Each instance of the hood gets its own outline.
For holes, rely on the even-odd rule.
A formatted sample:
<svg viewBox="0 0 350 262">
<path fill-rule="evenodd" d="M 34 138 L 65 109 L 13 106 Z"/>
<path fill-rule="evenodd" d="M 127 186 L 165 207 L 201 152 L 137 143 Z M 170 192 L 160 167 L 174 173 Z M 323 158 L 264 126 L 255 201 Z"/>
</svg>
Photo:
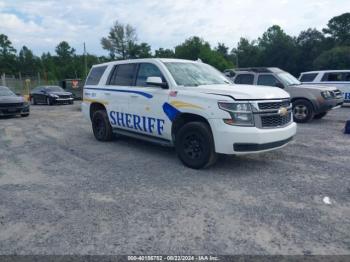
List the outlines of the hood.
<svg viewBox="0 0 350 262">
<path fill-rule="evenodd" d="M 17 96 L 0 96 L 0 103 L 23 103 L 24 101 L 23 97 Z"/>
<path fill-rule="evenodd" d="M 293 85 L 293 87 L 307 89 L 313 90 L 326 91 L 333 91 L 338 89 L 336 87 L 320 85 L 316 84 L 318 85 L 311 84 L 313 85 L 307 84 L 303 84 L 299 85 Z"/>
<path fill-rule="evenodd" d="M 236 85 L 230 84 L 232 85 L 204 85 L 196 87 L 190 87 L 195 92 L 200 92 L 209 94 L 226 95 L 233 97 L 236 100 L 262 100 L 273 99 L 290 98 L 289 94 L 283 90 L 277 87 L 260 86 L 248 85 Z"/>
</svg>

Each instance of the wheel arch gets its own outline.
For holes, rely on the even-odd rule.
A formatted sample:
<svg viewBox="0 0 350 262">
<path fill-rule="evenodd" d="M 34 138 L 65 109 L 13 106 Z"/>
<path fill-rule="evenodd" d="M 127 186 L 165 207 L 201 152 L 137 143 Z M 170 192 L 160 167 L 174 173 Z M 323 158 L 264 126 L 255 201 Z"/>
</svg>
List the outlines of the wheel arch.
<svg viewBox="0 0 350 262">
<path fill-rule="evenodd" d="M 317 107 L 316 107 L 315 103 L 311 100 L 307 98 L 303 97 L 293 97 L 291 100 L 292 104 L 297 100 L 304 100 L 310 103 L 311 103 L 312 106 L 315 113 Z"/>
<path fill-rule="evenodd" d="M 107 110 L 104 104 L 98 102 L 95 102 L 91 103 L 89 112 L 90 118 L 91 121 L 94 113 L 95 112 L 99 110 L 105 110 L 107 113 Z"/>
<path fill-rule="evenodd" d="M 209 127 L 212 134 L 213 134 L 211 126 L 208 120 L 204 117 L 200 115 L 192 113 L 181 113 L 175 118 L 172 124 L 171 133 L 173 141 L 175 142 L 176 133 L 180 130 L 181 127 L 187 123 L 192 122 L 201 122 L 206 123 Z"/>
</svg>

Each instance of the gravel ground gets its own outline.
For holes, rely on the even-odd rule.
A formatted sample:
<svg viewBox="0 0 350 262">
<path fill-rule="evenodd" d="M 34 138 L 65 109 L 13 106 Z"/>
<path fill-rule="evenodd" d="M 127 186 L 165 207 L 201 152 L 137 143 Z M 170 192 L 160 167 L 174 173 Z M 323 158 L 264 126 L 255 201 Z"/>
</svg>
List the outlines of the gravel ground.
<svg viewBox="0 0 350 262">
<path fill-rule="evenodd" d="M 108 143 L 97 142 L 94 138 L 89 124 L 81 116 L 79 103 L 72 106 L 32 106 L 31 116 L 27 118 L 0 119 L 0 254 L 209 254 L 350 254 L 350 136 L 342 133 L 345 120 L 350 118 L 350 108 L 343 108 L 333 111 L 323 119 L 299 126 L 297 137 L 289 146 L 277 151 L 261 154 L 236 157 L 223 155 L 213 168 L 197 171 L 186 168 L 177 159 L 173 149 L 125 138 Z M 327 195 L 330 200 L 330 206 L 322 201 Z"/>
</svg>

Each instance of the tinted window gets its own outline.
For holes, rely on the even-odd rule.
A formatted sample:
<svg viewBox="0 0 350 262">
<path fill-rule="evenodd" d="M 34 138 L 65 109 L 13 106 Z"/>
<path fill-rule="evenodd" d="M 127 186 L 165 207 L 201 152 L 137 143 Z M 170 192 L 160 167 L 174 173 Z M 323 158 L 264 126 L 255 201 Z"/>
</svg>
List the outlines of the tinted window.
<svg viewBox="0 0 350 262">
<path fill-rule="evenodd" d="M 310 73 L 306 74 L 303 74 L 300 79 L 301 82 L 311 82 L 316 78 L 317 74 L 318 73 Z"/>
<path fill-rule="evenodd" d="M 147 78 L 150 77 L 161 77 L 164 83 L 165 81 L 165 80 L 161 72 L 158 67 L 153 64 L 149 63 L 143 63 L 141 64 L 140 64 L 136 81 L 136 86 L 148 86 L 146 83 Z"/>
<path fill-rule="evenodd" d="M 335 81 L 333 82 L 342 81 L 350 81 L 350 73 L 346 72 L 333 72 L 331 73 L 325 73 L 323 77 L 322 76 L 322 81 Z"/>
<path fill-rule="evenodd" d="M 254 75 L 252 74 L 240 74 L 235 78 L 234 83 L 239 84 L 248 84 L 252 85 L 254 82 Z"/>
<path fill-rule="evenodd" d="M 259 85 L 272 86 L 276 86 L 277 82 L 278 83 L 280 82 L 272 75 L 259 75 L 257 84 Z"/>
<path fill-rule="evenodd" d="M 125 64 L 117 65 L 115 69 L 113 71 L 110 80 L 109 84 L 111 85 L 128 86 L 133 86 L 134 84 L 135 71 L 137 64 L 133 63 L 134 64 Z"/>
<path fill-rule="evenodd" d="M 86 81 L 86 85 L 97 85 L 99 83 L 100 79 L 102 76 L 104 72 L 107 67 L 108 66 L 98 66 L 100 67 L 96 67 L 92 68 L 92 69 Z"/>
</svg>

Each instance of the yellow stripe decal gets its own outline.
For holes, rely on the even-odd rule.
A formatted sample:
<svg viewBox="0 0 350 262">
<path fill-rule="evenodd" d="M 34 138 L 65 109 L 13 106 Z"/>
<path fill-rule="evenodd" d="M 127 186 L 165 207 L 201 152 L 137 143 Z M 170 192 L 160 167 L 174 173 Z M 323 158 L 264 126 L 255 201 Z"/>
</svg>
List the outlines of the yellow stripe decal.
<svg viewBox="0 0 350 262">
<path fill-rule="evenodd" d="M 174 100 L 175 101 L 171 101 L 170 104 L 177 108 L 190 108 L 203 109 L 203 108 L 197 105 L 192 104 L 180 101 Z"/>
<path fill-rule="evenodd" d="M 84 97 L 83 102 L 96 103 L 100 103 L 104 105 L 108 105 L 108 102 L 106 101 L 99 100 L 93 99 L 85 98 Z"/>
</svg>

